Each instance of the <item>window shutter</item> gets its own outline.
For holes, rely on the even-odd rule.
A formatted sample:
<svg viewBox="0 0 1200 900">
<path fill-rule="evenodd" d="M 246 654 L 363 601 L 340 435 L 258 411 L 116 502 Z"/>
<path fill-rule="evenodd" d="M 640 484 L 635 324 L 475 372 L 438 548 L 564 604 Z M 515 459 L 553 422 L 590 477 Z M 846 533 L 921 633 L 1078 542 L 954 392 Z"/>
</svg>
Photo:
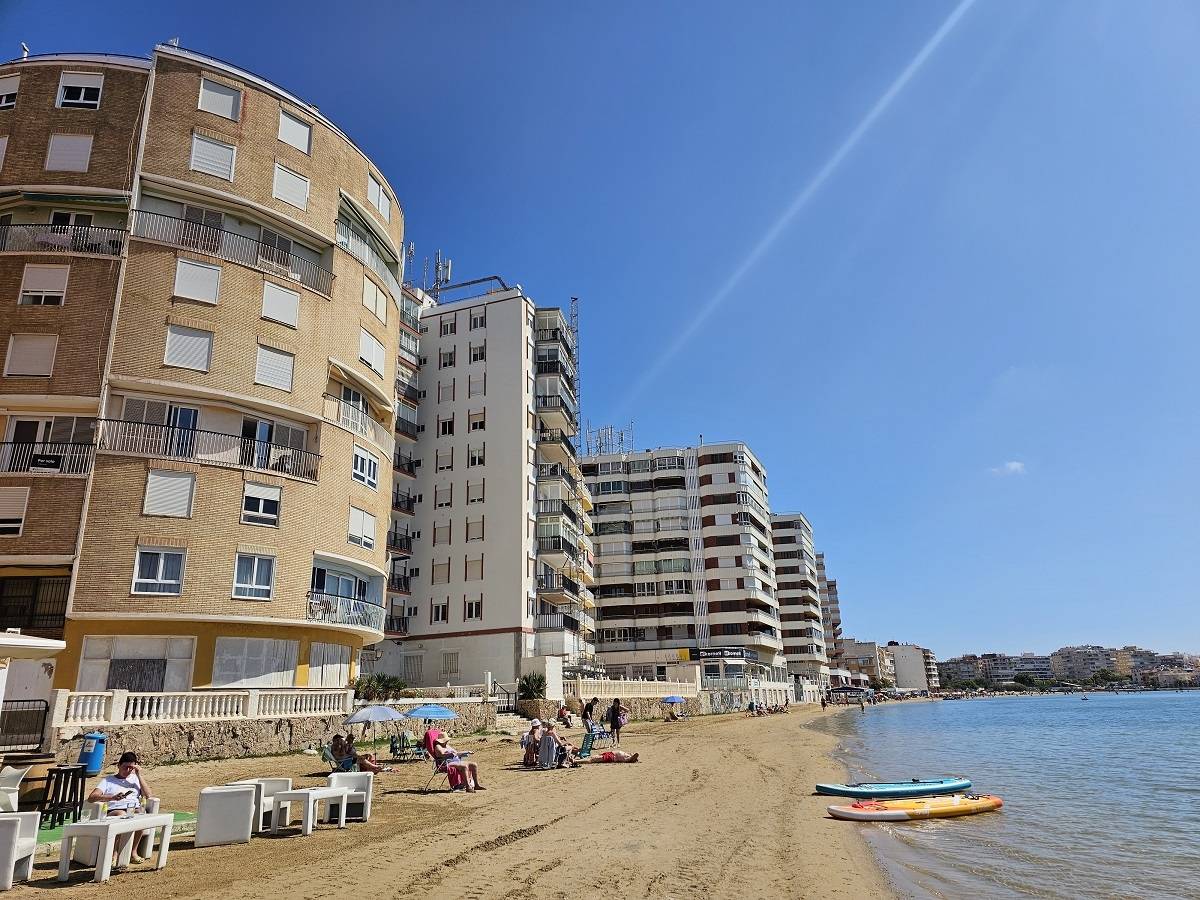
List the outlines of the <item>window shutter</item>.
<svg viewBox="0 0 1200 900">
<path fill-rule="evenodd" d="M 45 167 L 47 171 L 61 171 L 84 172 L 88 171 L 93 135 L 59 134 L 51 134 Z"/>
<path fill-rule="evenodd" d="M 262 308 L 262 316 L 295 327 L 298 321 L 298 308 L 301 294 L 268 281 L 264 285 Z"/>
<path fill-rule="evenodd" d="M 23 519 L 26 510 L 29 491 L 29 487 L 6 487 L 0 489 L 0 519 Z"/>
<path fill-rule="evenodd" d="M 148 400 L 140 398 L 125 398 L 123 410 L 123 417 L 125 421 L 140 422 L 148 424 L 165 425 L 167 421 L 169 410 L 169 404 L 165 402 Z"/>
<path fill-rule="evenodd" d="M 103 73 L 67 72 L 63 72 L 61 78 L 61 86 L 102 88 L 104 77 Z"/>
<path fill-rule="evenodd" d="M 309 185 L 308 179 L 276 163 L 274 178 L 273 193 L 274 197 L 302 210 L 307 208 Z"/>
<path fill-rule="evenodd" d="M 360 358 L 364 361 L 375 371 L 382 375 L 384 368 L 384 349 L 381 343 L 365 329 L 360 329 Z"/>
<path fill-rule="evenodd" d="M 281 501 L 281 487 L 266 485 L 246 482 L 244 486 L 244 496 L 277 501 Z"/>
<path fill-rule="evenodd" d="M 184 298 L 193 299 L 208 303 L 217 303 L 222 271 L 220 266 L 205 264 L 182 258 L 177 260 L 177 266 L 173 291 L 175 296 Z"/>
<path fill-rule="evenodd" d="M 10 76 L 0 77 L 0 96 L 10 94 L 17 94 L 19 90 L 20 75 L 8 75 Z"/>
<path fill-rule="evenodd" d="M 58 336 L 54 334 L 15 334 L 11 336 L 5 371 L 7 375 L 48 376 L 52 374 Z"/>
<path fill-rule="evenodd" d="M 167 332 L 167 340 L 164 364 L 201 371 L 208 371 L 211 361 L 213 332 L 173 325 L 169 325 Z"/>
<path fill-rule="evenodd" d="M 305 449 L 307 430 L 300 428 L 276 422 L 274 426 L 274 442 L 279 445 L 301 450 Z"/>
<path fill-rule="evenodd" d="M 234 146 L 193 134 L 190 168 L 229 181 L 233 179 L 236 150 Z"/>
<path fill-rule="evenodd" d="M 8 139 L 7 135 L 0 138 L 0 168 L 3 167 L 5 157 Z M 3 93 L 2 89 L 0 89 L 0 93 Z"/>
<path fill-rule="evenodd" d="M 258 349 L 255 382 L 283 390 L 290 391 L 292 387 L 294 356 L 289 353 L 260 345 Z"/>
<path fill-rule="evenodd" d="M 307 154 L 311 151 L 311 127 L 298 118 L 281 109 L 280 114 L 278 135 L 280 140 Z"/>
<path fill-rule="evenodd" d="M 69 271 L 69 266 L 26 264 L 21 287 L 21 292 L 50 292 L 65 293 Z"/>
<path fill-rule="evenodd" d="M 373 546 L 375 541 L 375 532 L 376 520 L 375 516 L 370 513 L 362 512 L 362 529 L 361 533 L 364 540 L 364 544 L 369 543 Z"/>
<path fill-rule="evenodd" d="M 182 517 L 190 517 L 192 513 L 192 504 L 195 481 L 195 473 L 151 469 L 148 474 L 143 511 L 147 515 Z"/>
<path fill-rule="evenodd" d="M 240 113 L 241 91 L 207 79 L 202 78 L 199 102 L 199 108 L 234 121 L 238 121 Z"/>
</svg>

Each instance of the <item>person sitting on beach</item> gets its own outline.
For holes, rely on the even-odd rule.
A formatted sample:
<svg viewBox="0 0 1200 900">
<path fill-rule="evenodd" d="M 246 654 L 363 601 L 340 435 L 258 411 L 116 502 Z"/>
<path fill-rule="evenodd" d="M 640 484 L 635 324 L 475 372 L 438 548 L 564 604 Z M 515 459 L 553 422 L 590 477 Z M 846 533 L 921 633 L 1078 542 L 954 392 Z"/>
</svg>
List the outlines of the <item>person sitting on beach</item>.
<svg viewBox="0 0 1200 900">
<path fill-rule="evenodd" d="M 431 726 L 426 732 L 424 739 L 425 748 L 439 765 L 444 767 L 450 777 L 452 791 L 463 787 L 468 792 L 487 789 L 480 782 L 477 764 L 465 761 L 464 755 L 448 744 L 448 736 Z"/>
<path fill-rule="evenodd" d="M 535 768 L 538 764 L 538 754 L 542 733 L 542 724 L 540 719 L 534 718 L 531 722 L 530 730 L 521 737 L 521 745 L 524 749 L 523 765 L 527 768 Z"/>
<path fill-rule="evenodd" d="M 394 771 L 390 766 L 381 766 L 374 754 L 366 753 L 359 753 L 354 746 L 354 740 L 352 735 L 346 735 L 345 746 L 348 757 L 353 760 L 359 771 L 375 773 Z"/>
<path fill-rule="evenodd" d="M 150 790 L 142 775 L 137 755 L 133 752 L 124 752 L 119 759 L 116 774 L 107 776 L 101 780 L 88 796 L 88 802 L 107 804 L 107 817 L 123 817 L 136 815 L 144 809 L 145 803 L 151 796 Z M 113 869 L 119 868 L 119 859 L 125 846 L 130 839 L 134 839 L 134 850 L 129 860 L 134 863 L 146 861 L 136 853 L 136 848 L 145 832 L 139 832 L 135 835 L 129 834 L 117 835 L 114 844 Z"/>
<path fill-rule="evenodd" d="M 571 714 L 564 702 L 559 707 L 556 718 L 563 725 L 568 728 L 572 727 Z"/>
<path fill-rule="evenodd" d="M 543 740 L 550 740 L 558 744 L 557 759 L 558 768 L 574 767 L 578 765 L 577 748 L 558 734 L 554 722 L 546 723 Z"/>
<path fill-rule="evenodd" d="M 585 763 L 637 763 L 639 760 L 639 753 L 630 754 L 618 749 L 605 751 L 599 754 L 593 755 L 578 761 L 580 764 Z"/>
</svg>

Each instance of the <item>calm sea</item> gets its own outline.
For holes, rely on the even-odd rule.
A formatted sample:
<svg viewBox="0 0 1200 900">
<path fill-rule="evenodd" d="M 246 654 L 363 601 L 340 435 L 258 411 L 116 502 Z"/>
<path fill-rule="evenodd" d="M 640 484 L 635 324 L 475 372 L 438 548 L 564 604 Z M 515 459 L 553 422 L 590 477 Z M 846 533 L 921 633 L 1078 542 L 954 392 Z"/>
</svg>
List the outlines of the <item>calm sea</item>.
<svg viewBox="0 0 1200 900">
<path fill-rule="evenodd" d="M 822 720 L 843 737 L 845 759 L 855 780 L 894 780 L 959 773 L 971 777 L 978 792 L 1000 794 L 1006 803 L 1002 811 L 950 820 L 846 826 L 862 828 L 900 887 L 917 897 L 1164 898 L 1200 898 L 1200 691 L 1124 694 L 1090 693 L 1085 703 L 1079 694 L 927 703 L 891 703 Z"/>
</svg>

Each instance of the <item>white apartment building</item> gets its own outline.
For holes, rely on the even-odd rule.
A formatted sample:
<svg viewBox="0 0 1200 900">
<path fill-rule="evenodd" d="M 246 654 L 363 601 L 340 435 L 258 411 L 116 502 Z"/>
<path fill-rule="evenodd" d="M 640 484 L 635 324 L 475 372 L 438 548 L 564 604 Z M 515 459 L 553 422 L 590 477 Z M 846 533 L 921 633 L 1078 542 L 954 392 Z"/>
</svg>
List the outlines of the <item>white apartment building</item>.
<svg viewBox="0 0 1200 900">
<path fill-rule="evenodd" d="M 493 680 L 510 687 L 522 673 L 522 660 L 538 656 L 561 656 L 566 666 L 587 666 L 594 657 L 591 581 L 590 498 L 583 486 L 574 446 L 579 411 L 575 383 L 575 338 L 558 308 L 538 309 L 519 287 L 510 288 L 497 278 L 495 290 L 451 302 L 426 300 L 421 316 L 419 359 L 422 383 L 397 384 L 401 402 L 415 391 L 420 411 L 412 454 L 411 504 L 400 486 L 393 528 L 402 529 L 411 506 L 411 559 L 404 560 L 404 540 L 395 539 L 389 627 L 376 670 L 400 675 L 412 686 L 480 684 L 489 672 Z"/>
<path fill-rule="evenodd" d="M 939 689 L 940 683 L 936 659 L 931 651 L 917 645 L 889 641 L 886 650 L 891 657 L 894 670 L 895 684 L 896 688 L 923 691 L 935 691 Z"/>
<path fill-rule="evenodd" d="M 780 626 L 765 470 L 745 443 L 732 442 L 588 456 L 582 466 L 595 502 L 598 656 L 609 674 L 631 677 L 663 677 L 670 666 L 691 662 L 702 665 L 705 685 L 721 689 L 757 685 L 777 696 L 791 696 Z"/>
<path fill-rule="evenodd" d="M 784 649 L 789 675 L 796 684 L 797 694 L 802 693 L 801 682 L 817 685 L 821 692 L 827 691 L 831 685 L 820 599 L 818 576 L 811 524 L 802 513 L 772 514 L 771 523 L 777 583 L 776 597 L 779 605 Z"/>
</svg>

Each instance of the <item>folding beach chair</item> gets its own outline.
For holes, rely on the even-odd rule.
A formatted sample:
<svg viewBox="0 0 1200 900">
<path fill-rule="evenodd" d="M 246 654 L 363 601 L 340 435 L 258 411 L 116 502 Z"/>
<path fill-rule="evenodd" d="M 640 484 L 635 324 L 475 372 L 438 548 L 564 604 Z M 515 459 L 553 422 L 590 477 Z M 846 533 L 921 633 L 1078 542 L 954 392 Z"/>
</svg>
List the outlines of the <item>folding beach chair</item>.
<svg viewBox="0 0 1200 900">
<path fill-rule="evenodd" d="M 540 740 L 538 758 L 540 769 L 551 769 L 557 767 L 559 759 L 559 752 L 560 748 L 557 742 L 548 735 L 544 735 Z"/>
<path fill-rule="evenodd" d="M 432 789 L 435 782 L 440 778 L 444 779 L 447 787 L 449 787 L 449 767 L 446 760 L 438 760 L 428 753 L 427 757 L 431 760 L 433 767 L 431 775 L 424 788 L 424 793 L 429 793 Z M 458 759 L 460 761 L 471 755 L 469 751 L 459 754 Z M 465 775 L 464 778 L 469 778 L 469 775 Z"/>
<path fill-rule="evenodd" d="M 596 737 L 595 733 L 586 733 L 577 754 L 577 759 L 583 759 L 587 758 L 591 755 Z"/>
<path fill-rule="evenodd" d="M 613 746 L 613 737 L 610 731 L 607 730 L 602 723 L 596 721 L 592 723 L 592 729 L 590 733 L 593 737 L 594 741 L 598 747 L 599 742 L 607 742 L 609 746 Z"/>
</svg>

